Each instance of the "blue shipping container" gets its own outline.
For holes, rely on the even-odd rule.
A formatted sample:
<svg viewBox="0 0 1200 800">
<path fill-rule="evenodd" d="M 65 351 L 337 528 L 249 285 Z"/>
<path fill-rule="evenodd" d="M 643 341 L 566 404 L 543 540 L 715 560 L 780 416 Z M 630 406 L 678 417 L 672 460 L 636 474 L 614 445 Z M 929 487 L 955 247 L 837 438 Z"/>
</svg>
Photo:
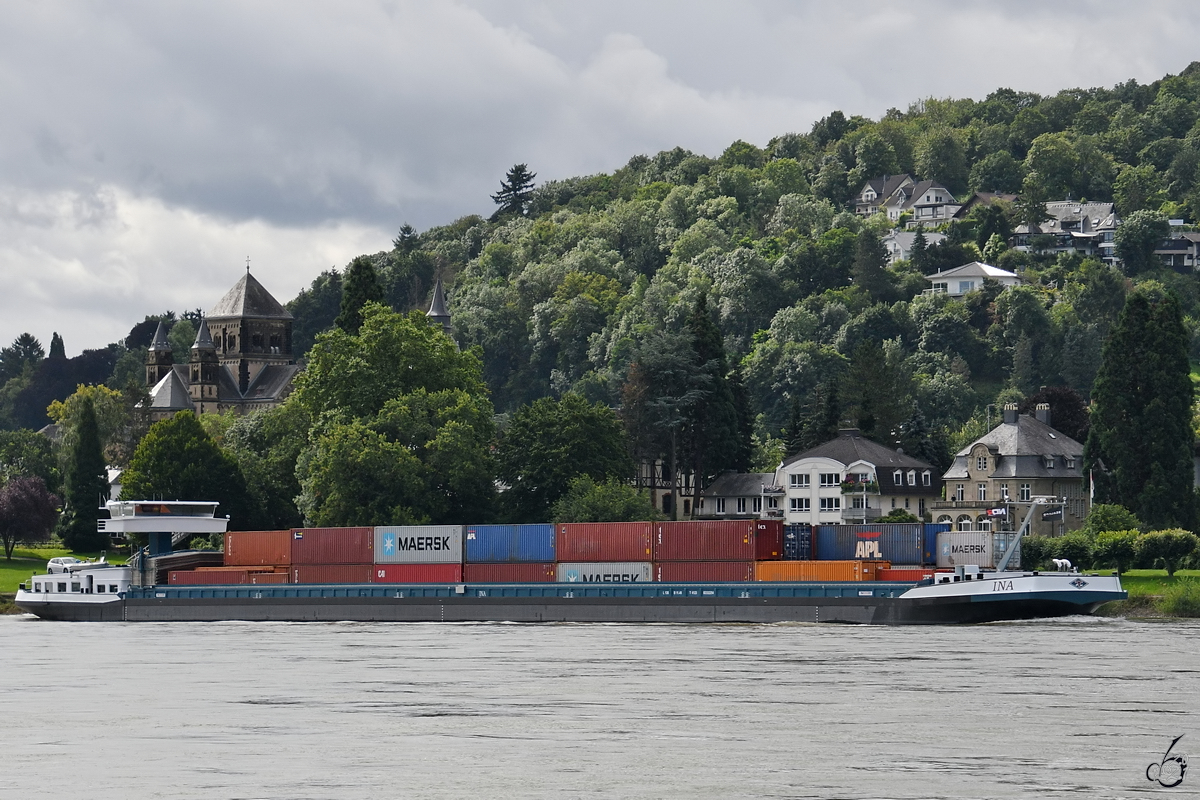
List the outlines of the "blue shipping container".
<svg viewBox="0 0 1200 800">
<path fill-rule="evenodd" d="M 783 560 L 812 560 L 812 526 L 808 524 L 791 524 L 784 526 L 783 539 Z"/>
<path fill-rule="evenodd" d="M 921 565 L 935 565 L 937 562 L 937 534 L 940 532 L 949 532 L 952 528 L 952 523 L 923 523 L 924 539 L 924 558 Z"/>
<path fill-rule="evenodd" d="M 524 562 L 546 563 L 555 561 L 555 526 L 551 524 L 523 524 L 519 525 L 473 525 L 465 527 L 465 560 L 469 563 L 501 563 Z"/>
<path fill-rule="evenodd" d="M 896 565 L 921 565 L 923 561 L 925 543 L 921 523 L 881 523 L 873 525 L 823 525 L 817 527 L 814 543 L 815 558 L 819 560 L 884 560 Z"/>
</svg>

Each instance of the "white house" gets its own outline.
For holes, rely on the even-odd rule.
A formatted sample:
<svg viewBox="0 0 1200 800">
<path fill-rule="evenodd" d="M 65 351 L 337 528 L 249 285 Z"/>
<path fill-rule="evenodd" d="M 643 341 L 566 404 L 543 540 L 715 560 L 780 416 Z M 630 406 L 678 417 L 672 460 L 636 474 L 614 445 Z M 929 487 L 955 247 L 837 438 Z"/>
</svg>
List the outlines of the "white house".
<svg viewBox="0 0 1200 800">
<path fill-rule="evenodd" d="M 1017 286 L 1020 282 L 1019 276 L 1011 272 L 979 262 L 971 262 L 962 266 L 942 271 L 926 277 L 932 286 L 931 293 L 945 293 L 952 297 L 960 297 L 968 293 L 982 288 L 984 279 L 990 279 L 1006 287 Z"/>
</svg>

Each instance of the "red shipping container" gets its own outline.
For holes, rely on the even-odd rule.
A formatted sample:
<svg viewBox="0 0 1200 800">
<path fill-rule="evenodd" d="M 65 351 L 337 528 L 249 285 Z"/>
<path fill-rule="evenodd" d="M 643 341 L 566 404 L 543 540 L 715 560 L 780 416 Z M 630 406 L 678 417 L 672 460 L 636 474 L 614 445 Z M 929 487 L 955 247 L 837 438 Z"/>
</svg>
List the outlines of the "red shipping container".
<svg viewBox="0 0 1200 800">
<path fill-rule="evenodd" d="M 755 544 L 756 552 L 754 558 L 758 561 L 778 560 L 782 558 L 783 552 L 783 520 L 756 520 L 755 525 Z"/>
<path fill-rule="evenodd" d="M 348 527 L 344 528 L 318 528 L 292 529 L 290 560 L 291 565 L 349 565 L 368 564 L 373 562 L 373 529 L 368 527 Z"/>
<path fill-rule="evenodd" d="M 306 584 L 360 584 L 371 583 L 374 570 L 374 564 L 342 564 L 340 565 L 294 565 L 291 570 L 289 583 Z"/>
<path fill-rule="evenodd" d="M 552 563 L 475 563 L 465 565 L 464 574 L 466 582 L 506 583 L 552 582 L 556 581 L 556 565 Z"/>
<path fill-rule="evenodd" d="M 286 565 L 291 564 L 292 530 L 274 531 L 234 531 L 226 532 L 224 542 L 224 563 L 228 566 L 263 566 Z"/>
<path fill-rule="evenodd" d="M 891 568 L 878 570 L 878 580 L 883 581 L 910 582 L 917 582 L 929 578 L 931 580 L 934 574 L 934 569 L 914 568 Z"/>
<path fill-rule="evenodd" d="M 749 582 L 754 580 L 754 563 L 746 561 L 673 561 L 654 564 L 654 581 L 661 582 Z"/>
<path fill-rule="evenodd" d="M 249 580 L 250 584 L 255 585 L 288 584 L 288 573 L 250 573 Z"/>
<path fill-rule="evenodd" d="M 181 571 L 169 571 L 168 583 L 172 585 L 227 585 L 232 584 L 237 585 L 249 583 L 249 574 L 246 570 L 238 571 Z"/>
<path fill-rule="evenodd" d="M 652 542 L 653 524 L 649 522 L 622 522 L 618 523 L 571 523 L 559 525 L 557 529 L 556 556 L 558 562 L 644 562 L 652 560 Z"/>
<path fill-rule="evenodd" d="M 376 583 L 457 583 L 462 582 L 463 567 L 459 564 L 429 563 L 427 564 L 382 564 L 374 565 L 372 581 Z"/>
<path fill-rule="evenodd" d="M 778 559 L 782 557 L 783 521 L 732 520 L 694 521 L 655 523 L 654 528 L 654 560 L 659 561 L 745 561 Z"/>
</svg>

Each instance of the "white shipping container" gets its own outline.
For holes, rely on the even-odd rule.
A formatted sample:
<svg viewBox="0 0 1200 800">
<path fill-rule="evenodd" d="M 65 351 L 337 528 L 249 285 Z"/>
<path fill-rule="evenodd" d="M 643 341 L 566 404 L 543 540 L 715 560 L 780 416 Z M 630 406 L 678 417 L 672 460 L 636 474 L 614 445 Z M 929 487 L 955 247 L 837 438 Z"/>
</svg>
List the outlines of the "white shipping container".
<svg viewBox="0 0 1200 800">
<path fill-rule="evenodd" d="M 604 563 L 558 563 L 557 568 L 557 581 L 569 583 L 615 583 L 652 582 L 652 564 L 648 562 L 622 562 L 618 563 L 606 562 Z"/>
<path fill-rule="evenodd" d="M 936 564 L 938 568 L 951 568 L 962 565 L 975 565 L 989 568 L 994 567 L 993 542 L 993 533 L 989 531 L 957 531 L 937 533 L 937 553 Z"/>
<path fill-rule="evenodd" d="M 380 564 L 460 563 L 463 559 L 463 527 L 455 525 L 430 525 L 426 526 L 380 526 L 374 528 L 374 562 Z"/>
</svg>

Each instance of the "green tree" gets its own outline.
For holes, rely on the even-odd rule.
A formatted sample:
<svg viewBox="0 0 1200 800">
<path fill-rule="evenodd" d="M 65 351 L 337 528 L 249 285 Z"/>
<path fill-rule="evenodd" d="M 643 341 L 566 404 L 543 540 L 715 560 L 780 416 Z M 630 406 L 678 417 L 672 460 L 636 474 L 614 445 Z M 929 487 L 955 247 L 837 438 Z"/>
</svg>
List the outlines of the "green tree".
<svg viewBox="0 0 1200 800">
<path fill-rule="evenodd" d="M 508 487 L 501 496 L 507 516 L 515 522 L 537 522 L 549 518 L 551 506 L 566 493 L 572 480 L 582 474 L 601 482 L 608 478 L 625 479 L 632 477 L 634 469 L 624 432 L 615 413 L 602 403 L 592 404 L 577 394 L 568 393 L 560 399 L 544 398 L 517 409 L 500 436 L 497 448 L 498 476 Z"/>
<path fill-rule="evenodd" d="M 1039 226 L 1043 222 L 1049 220 L 1050 216 L 1046 209 L 1046 203 L 1050 197 L 1042 177 L 1034 170 L 1028 173 L 1022 182 L 1021 189 L 1015 210 L 1016 218 L 1028 226 Z"/>
<path fill-rule="evenodd" d="M 1104 532 L 1139 530 L 1144 526 L 1136 516 L 1122 505 L 1098 503 L 1093 505 L 1081 529 L 1093 538 Z"/>
<path fill-rule="evenodd" d="M 372 417 L 349 420 L 333 415 L 318 424 L 312 434 L 313 444 L 301 454 L 296 467 L 301 489 L 298 505 L 307 520 L 314 525 L 376 525 L 461 523 L 492 518 L 495 468 L 490 451 L 494 433 L 491 404 L 483 394 L 472 395 L 458 388 L 431 392 L 420 388 L 387 401 L 379 413 Z"/>
<path fill-rule="evenodd" d="M 1150 526 L 1180 525 L 1190 527 L 1193 520 L 1193 433 L 1191 428 L 1193 393 L 1187 349 L 1189 339 L 1178 300 L 1170 294 L 1154 299 L 1141 289 L 1130 296 L 1103 350 L 1102 364 L 1093 391 L 1092 425 L 1085 450 L 1086 468 L 1096 475 L 1096 496 L 1101 502 L 1122 504 Z"/>
<path fill-rule="evenodd" d="M 45 353 L 41 344 L 32 334 L 23 333 L 15 339 L 11 345 L 0 350 L 0 385 L 5 382 L 22 374 L 27 367 L 36 367 L 44 357 Z"/>
<path fill-rule="evenodd" d="M 1153 252 L 1169 234 L 1169 225 L 1167 219 L 1158 212 L 1141 210 L 1132 213 L 1117 227 L 1114 238 L 1116 256 L 1121 259 L 1123 268 L 1126 274 L 1132 276 L 1137 275 L 1158 265 Z"/>
<path fill-rule="evenodd" d="M 58 516 L 59 498 L 50 493 L 39 476 L 13 478 L 0 488 L 0 540 L 3 544 L 6 559 L 11 561 L 13 549 L 18 541 L 42 541 L 48 538 Z"/>
<path fill-rule="evenodd" d="M 939 127 L 929 131 L 918 141 L 915 151 L 915 169 L 920 177 L 941 183 L 953 193 L 958 194 L 966 190 L 968 177 L 966 156 L 962 141 L 952 129 Z"/>
<path fill-rule="evenodd" d="M 1173 577 L 1175 573 L 1189 556 L 1196 551 L 1198 540 L 1195 534 L 1181 529 L 1155 530 L 1139 536 L 1136 543 L 1137 556 L 1142 562 L 1156 566 L 1160 565 L 1166 570 L 1169 577 Z"/>
<path fill-rule="evenodd" d="M 394 248 L 405 255 L 412 253 L 418 245 L 419 241 L 419 237 L 415 229 L 406 222 L 400 228 L 397 236 L 393 241 Z"/>
<path fill-rule="evenodd" d="M 336 325 L 344 331 L 351 334 L 357 334 L 363 322 L 363 309 L 369 303 L 383 303 L 384 294 L 379 282 L 374 266 L 369 258 L 360 255 L 351 262 L 345 273 L 339 313 L 335 321 Z"/>
<path fill-rule="evenodd" d="M 1140 532 L 1132 530 L 1121 530 L 1103 531 L 1096 536 L 1093 551 L 1094 558 L 1096 564 L 1110 567 L 1116 570 L 1118 575 L 1127 570 L 1133 565 L 1137 556 L 1137 540 Z"/>
<path fill-rule="evenodd" d="M 1012 193 L 1020 193 L 1025 171 L 1023 165 L 1005 149 L 989 153 L 982 158 L 970 169 L 969 184 L 974 191 Z"/>
<path fill-rule="evenodd" d="M 829 157 L 825 161 L 813 183 L 812 189 L 815 197 L 826 200 L 838 208 L 844 207 L 848 201 L 853 190 L 849 184 L 847 171 L 843 162 L 835 157 Z"/>
<path fill-rule="evenodd" d="M 888 300 L 894 292 L 894 283 L 887 269 L 887 252 L 878 236 L 871 229 L 864 228 L 857 236 L 852 272 L 854 283 L 868 293 L 874 303 Z"/>
<path fill-rule="evenodd" d="M 363 322 L 357 335 L 338 328 L 319 335 L 310 353 L 307 367 L 296 379 L 295 399 L 314 420 L 327 411 L 339 411 L 351 418 L 375 416 L 389 400 L 422 388 L 432 392 L 448 389 L 461 389 L 472 395 L 483 395 L 486 391 L 482 380 L 479 350 L 459 351 L 453 341 L 418 310 L 403 316 L 381 305 L 370 304 L 363 309 Z"/>
<path fill-rule="evenodd" d="M 95 414 L 90 399 L 85 399 L 81 405 L 74 441 L 68 445 L 64 464 L 65 508 L 59 523 L 59 534 L 68 549 L 80 551 L 99 549 L 107 542 L 107 535 L 97 530 L 101 507 L 108 498 L 107 466 L 104 458 Z"/>
<path fill-rule="evenodd" d="M 492 219 L 497 220 L 505 216 L 524 216 L 533 196 L 536 174 L 529 171 L 525 163 L 515 165 L 507 172 L 506 177 L 501 183 L 500 191 L 491 197 L 499 207 Z"/>
<path fill-rule="evenodd" d="M 735 374 L 731 383 L 721 331 L 709 312 L 706 294 L 700 294 L 687 321 L 694 357 L 695 370 L 705 377 L 706 395 L 697 405 L 687 427 L 685 465 L 698 476 L 700 484 L 706 485 L 717 475 L 727 470 L 744 471 L 748 469 L 750 457 L 750 441 L 743 411 L 745 402 L 735 395 L 735 388 L 741 391 L 740 383 Z"/>
<path fill-rule="evenodd" d="M 1090 567 L 1093 557 L 1093 539 L 1080 531 L 1075 531 L 1054 539 L 1054 551 L 1057 557 L 1065 559 L 1071 562 L 1073 566 L 1082 569 Z"/>
<path fill-rule="evenodd" d="M 244 478 L 234 458 L 221 450 L 206 433 L 193 411 L 180 411 L 171 418 L 154 424 L 139 444 L 122 476 L 122 500 L 158 498 L 195 501 L 218 501 L 218 513 L 229 516 L 231 530 L 253 530 L 261 526 L 258 512 L 251 503 Z"/>
<path fill-rule="evenodd" d="M 623 482 L 613 479 L 598 483 L 589 476 L 579 476 L 572 480 L 567 491 L 553 506 L 552 518 L 555 523 L 584 522 L 607 522 L 652 521 L 661 518 L 647 494 L 636 490 Z"/>
<path fill-rule="evenodd" d="M 1123 216 L 1127 217 L 1137 210 L 1157 210 L 1167 198 L 1163 178 L 1151 164 L 1137 166 L 1125 166 L 1118 175 L 1113 187 L 1113 194 L 1117 212 Z"/>
<path fill-rule="evenodd" d="M 855 167 L 851 172 L 849 178 L 850 188 L 856 192 L 867 180 L 877 177 L 896 174 L 900 168 L 895 149 L 889 142 L 873 131 L 868 131 L 859 140 L 855 148 Z"/>
<path fill-rule="evenodd" d="M 60 483 L 60 469 L 50 441 L 46 436 L 28 429 L 15 431 L 0 431 L 0 485 L 11 479 L 22 477 L 40 477 L 52 493 L 58 490 Z"/>
<path fill-rule="evenodd" d="M 53 359 L 66 360 L 65 345 L 63 338 L 57 332 L 53 332 L 51 341 L 50 350 L 48 358 Z"/>
<path fill-rule="evenodd" d="M 253 503 L 260 511 L 264 526 L 270 529 L 300 527 L 304 521 L 295 502 L 302 490 L 296 477 L 296 467 L 301 453 L 307 446 L 311 419 L 298 403 L 287 402 L 275 408 L 259 410 L 236 418 L 224 434 L 223 448 L 235 458 L 244 477 Z"/>
<path fill-rule="evenodd" d="M 902 508 L 898 508 L 890 511 L 876 520 L 879 524 L 890 523 L 916 523 L 921 521 L 919 518 Z"/>
</svg>

